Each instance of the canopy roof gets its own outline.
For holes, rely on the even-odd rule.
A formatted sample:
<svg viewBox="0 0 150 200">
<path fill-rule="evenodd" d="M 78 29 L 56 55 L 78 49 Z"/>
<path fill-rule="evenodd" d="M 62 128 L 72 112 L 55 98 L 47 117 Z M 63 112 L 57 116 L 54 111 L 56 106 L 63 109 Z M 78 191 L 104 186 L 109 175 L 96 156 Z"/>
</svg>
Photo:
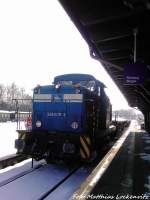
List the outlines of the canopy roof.
<svg viewBox="0 0 150 200">
<path fill-rule="evenodd" d="M 127 99 L 130 105 L 133 106 L 138 107 L 144 112 L 150 111 L 150 37 L 149 39 L 150 32 L 149 28 L 150 16 L 150 2 L 147 0 L 80 0 L 59 0 L 59 1 L 66 11 L 75 25 L 78 29 L 83 37 L 89 45 L 90 55 L 94 58 L 99 60 L 103 65 L 107 71 L 121 90 Z M 147 72 L 147 76 L 145 79 L 143 84 L 135 85 L 128 85 L 124 83 L 124 65 L 130 63 L 134 63 L 134 61 L 146 64 Z"/>
</svg>

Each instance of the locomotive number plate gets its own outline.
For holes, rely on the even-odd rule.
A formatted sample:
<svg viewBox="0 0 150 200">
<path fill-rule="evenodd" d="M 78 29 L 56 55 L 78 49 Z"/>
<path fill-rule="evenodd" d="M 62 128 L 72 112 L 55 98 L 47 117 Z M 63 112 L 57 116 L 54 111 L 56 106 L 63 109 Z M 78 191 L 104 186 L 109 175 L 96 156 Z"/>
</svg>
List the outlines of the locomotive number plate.
<svg viewBox="0 0 150 200">
<path fill-rule="evenodd" d="M 64 112 L 48 112 L 48 117 L 65 117 L 66 115 L 66 113 Z"/>
</svg>

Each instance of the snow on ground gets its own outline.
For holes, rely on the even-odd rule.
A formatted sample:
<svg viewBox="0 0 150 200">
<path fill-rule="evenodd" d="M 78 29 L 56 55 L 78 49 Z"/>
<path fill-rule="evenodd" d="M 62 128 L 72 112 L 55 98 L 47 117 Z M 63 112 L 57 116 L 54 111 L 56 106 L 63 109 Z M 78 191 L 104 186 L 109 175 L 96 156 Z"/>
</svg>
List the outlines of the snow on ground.
<svg viewBox="0 0 150 200">
<path fill-rule="evenodd" d="M 41 166 L 45 164 L 45 160 L 35 161 L 34 159 L 33 164 L 33 166 L 34 168 L 32 168 L 32 163 L 31 159 L 26 159 L 28 160 L 25 160 L 12 166 L 9 166 L 5 168 L 0 170 L 0 186 L 1 184 L 1 183 L 13 177 L 17 176 L 17 175 L 32 169 L 34 170 L 35 167 L 39 166 L 37 165 L 41 165 Z"/>
<path fill-rule="evenodd" d="M 17 138 L 18 135 L 16 131 L 17 127 L 17 123 L 15 122 L 3 122 L 5 123 L 0 123 L 0 157 L 1 157 L 15 153 L 16 153 L 16 149 L 14 147 L 14 143 Z M 23 121 L 21 124 L 22 130 L 23 128 Z"/>
<path fill-rule="evenodd" d="M 67 169 L 65 165 L 44 165 L 44 166 L 35 170 L 31 173 L 27 174 L 24 176 L 0 188 L 0 197 L 3 197 L 3 199 L 8 200 L 12 199 L 15 200 L 31 200 L 39 199 L 39 197 L 52 188 L 65 177 L 69 174 L 69 169 Z"/>
</svg>

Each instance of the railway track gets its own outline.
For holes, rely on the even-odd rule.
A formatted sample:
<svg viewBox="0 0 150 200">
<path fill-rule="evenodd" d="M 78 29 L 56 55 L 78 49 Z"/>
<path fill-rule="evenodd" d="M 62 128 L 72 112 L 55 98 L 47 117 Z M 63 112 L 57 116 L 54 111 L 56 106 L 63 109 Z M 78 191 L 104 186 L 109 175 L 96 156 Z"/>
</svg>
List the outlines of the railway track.
<svg viewBox="0 0 150 200">
<path fill-rule="evenodd" d="M 73 166 L 72 168 L 68 168 L 65 164 L 61 163 L 62 164 L 45 164 L 44 162 L 38 163 L 40 162 L 35 162 L 33 168 L 30 167 L 32 163 L 30 158 L 30 160 L 27 164 L 24 160 L 22 165 L 18 164 L 13 167 L 15 168 L 4 173 L 1 172 L 6 169 L 0 170 L 0 197 L 3 197 L 3 199 L 8 200 L 12 199 L 19 200 L 52 200 L 67 199 L 71 198 L 74 193 L 78 190 L 80 186 L 91 173 L 93 169 L 96 165 L 96 163 L 92 165 L 88 166 Z"/>
<path fill-rule="evenodd" d="M 67 182 L 67 178 L 68 180 L 70 176 L 71 177 L 74 173 L 75 174 L 77 170 L 79 170 L 80 167 L 75 167 L 77 168 L 72 169 L 70 173 L 69 173 L 59 182 L 53 187 L 51 188 L 47 191 L 39 198 L 36 200 L 43 200 L 47 198 L 51 193 L 58 189 L 58 187 L 62 185 L 66 180 Z"/>
<path fill-rule="evenodd" d="M 2 169 L 6 167 L 14 165 L 24 160 L 29 159 L 27 158 L 29 157 L 20 155 L 14 154 L 13 154 L 0 158 L 0 169 Z"/>
<path fill-rule="evenodd" d="M 28 165 L 28 169 L 24 170 L 19 173 L 1 181 L 0 182 L 0 196 L 4 197 L 5 200 L 9 200 L 11 195 L 12 200 L 13 199 L 18 200 L 33 200 L 31 199 L 38 200 L 59 200 L 61 194 L 61 199 L 70 199 L 73 194 L 79 187 L 85 179 L 89 176 L 96 164 L 96 163 L 92 165 L 88 166 L 75 166 L 71 168 L 72 169 L 68 168 L 63 164 L 59 165 L 43 164 L 45 163 L 37 164 L 32 170 L 31 165 L 31 160 Z M 23 194 L 27 194 L 25 196 L 21 195 Z"/>
<path fill-rule="evenodd" d="M 13 177 L 11 177 L 0 182 L 0 187 L 2 187 L 20 178 L 28 174 L 33 172 L 34 170 L 38 169 L 44 165 L 45 164 L 40 164 L 34 167 L 24 171 L 12 176 Z"/>
<path fill-rule="evenodd" d="M 75 166 L 70 169 L 66 168 L 65 164 L 60 165 L 40 164 L 31 169 L 27 170 L 16 175 L 10 177 L 2 181 L 0 179 L 0 196 L 4 198 L 2 199 L 9 200 L 11 196 L 11 199 L 20 200 L 30 200 L 34 199 L 38 200 L 49 199 L 54 199 L 53 196 L 55 196 L 55 199 L 60 199 L 60 193 L 59 191 L 61 187 L 66 188 L 66 190 L 63 190 L 62 199 L 67 199 L 71 196 L 73 192 L 75 192 L 84 179 L 89 175 L 92 169 L 93 168 L 89 168 L 85 169 L 84 167 L 80 166 Z M 22 195 L 25 194 L 27 195 Z"/>
</svg>

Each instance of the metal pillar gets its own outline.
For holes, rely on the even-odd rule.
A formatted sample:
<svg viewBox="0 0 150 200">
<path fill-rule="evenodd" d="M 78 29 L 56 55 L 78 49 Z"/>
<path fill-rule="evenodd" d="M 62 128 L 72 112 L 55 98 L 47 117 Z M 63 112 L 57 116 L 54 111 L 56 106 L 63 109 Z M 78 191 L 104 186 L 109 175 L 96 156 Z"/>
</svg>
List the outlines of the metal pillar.
<svg viewBox="0 0 150 200">
<path fill-rule="evenodd" d="M 148 114 L 148 132 L 150 132 L 150 111 Z"/>
<path fill-rule="evenodd" d="M 144 115 L 145 119 L 145 127 L 146 131 L 150 132 L 150 112 L 146 112 Z"/>
<path fill-rule="evenodd" d="M 137 57 L 137 37 L 138 29 L 136 27 L 133 31 L 134 37 L 134 63 L 136 63 Z"/>
</svg>

